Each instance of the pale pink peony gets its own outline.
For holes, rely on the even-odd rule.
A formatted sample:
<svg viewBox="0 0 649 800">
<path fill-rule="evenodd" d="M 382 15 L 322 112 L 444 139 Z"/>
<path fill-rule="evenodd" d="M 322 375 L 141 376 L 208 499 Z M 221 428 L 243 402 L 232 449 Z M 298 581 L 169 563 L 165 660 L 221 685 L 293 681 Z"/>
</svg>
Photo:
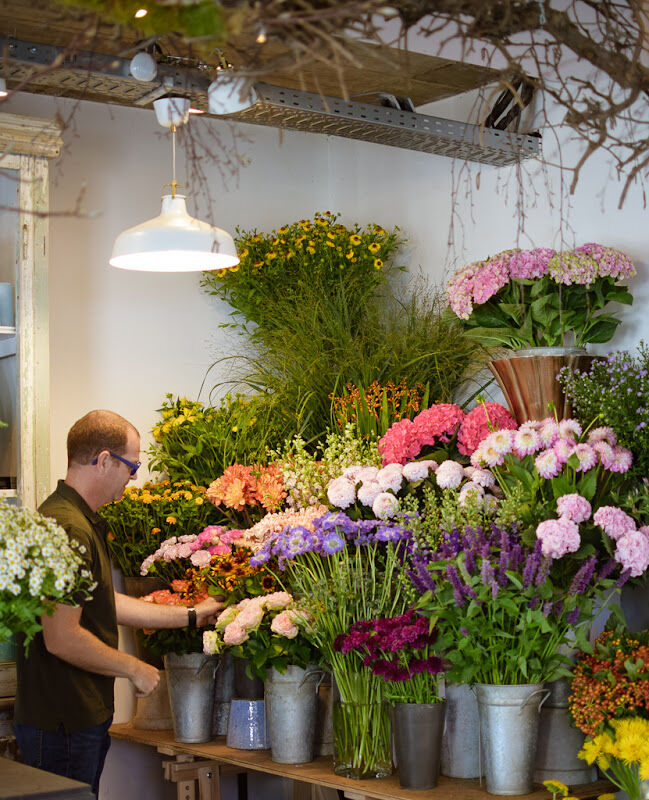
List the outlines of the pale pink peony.
<svg viewBox="0 0 649 800">
<path fill-rule="evenodd" d="M 300 631 L 287 611 L 282 611 L 271 621 L 271 632 L 289 639 L 294 639 Z"/>
<path fill-rule="evenodd" d="M 541 540 L 543 555 L 553 559 L 558 559 L 569 553 L 575 552 L 579 549 L 581 542 L 578 525 L 573 521 L 564 517 L 555 520 L 551 519 L 542 522 L 537 526 L 536 533 L 537 538 Z"/>
<path fill-rule="evenodd" d="M 199 550 L 192 553 L 189 559 L 193 566 L 200 568 L 207 566 L 210 562 L 212 557 L 211 553 L 207 550 Z M 228 550 L 229 553 L 229 547 Z"/>
<path fill-rule="evenodd" d="M 385 519 L 393 517 L 397 512 L 399 508 L 399 502 L 395 496 L 386 492 L 381 492 L 375 499 L 372 505 L 372 511 L 375 516 L 380 519 Z"/>
<path fill-rule="evenodd" d="M 620 508 L 612 506 L 602 506 L 593 514 L 593 520 L 595 524 L 602 528 L 611 539 L 618 540 L 627 533 L 636 530 L 636 526 L 634 520 Z"/>
<path fill-rule="evenodd" d="M 441 489 L 455 488 L 459 487 L 464 478 L 464 471 L 462 465 L 452 460 L 446 460 L 441 463 L 436 472 L 436 480 Z"/>
<path fill-rule="evenodd" d="M 637 531 L 630 531 L 618 539 L 615 554 L 615 559 L 619 562 L 625 571 L 629 568 L 631 577 L 639 577 L 646 571 L 649 566 L 649 540 L 644 534 Z"/>
<path fill-rule="evenodd" d="M 557 500 L 557 511 L 560 516 L 570 519 L 577 523 L 585 522 L 590 516 L 592 512 L 592 508 L 587 499 L 576 493 L 562 495 Z"/>
<path fill-rule="evenodd" d="M 263 599 L 263 603 L 266 608 L 270 610 L 274 610 L 286 608 L 292 602 L 292 598 L 290 594 L 281 590 L 280 592 L 275 592 L 265 596 Z"/>
<path fill-rule="evenodd" d="M 226 626 L 223 635 L 223 640 L 225 645 L 232 646 L 243 644 L 249 637 L 248 631 L 241 626 L 237 621 L 235 621 Z"/>
</svg>

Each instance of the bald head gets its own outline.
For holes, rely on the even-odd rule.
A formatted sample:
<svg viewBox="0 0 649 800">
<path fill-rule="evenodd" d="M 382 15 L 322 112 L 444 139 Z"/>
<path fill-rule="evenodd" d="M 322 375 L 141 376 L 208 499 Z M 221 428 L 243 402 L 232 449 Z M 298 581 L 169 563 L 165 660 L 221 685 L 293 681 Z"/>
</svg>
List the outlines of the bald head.
<svg viewBox="0 0 649 800">
<path fill-rule="evenodd" d="M 68 434 L 67 440 L 68 468 L 78 465 L 88 465 L 104 450 L 122 455 L 126 452 L 128 445 L 129 431 L 139 437 L 137 429 L 129 422 L 117 413 L 106 410 L 95 410 L 86 414 L 73 425 Z"/>
</svg>

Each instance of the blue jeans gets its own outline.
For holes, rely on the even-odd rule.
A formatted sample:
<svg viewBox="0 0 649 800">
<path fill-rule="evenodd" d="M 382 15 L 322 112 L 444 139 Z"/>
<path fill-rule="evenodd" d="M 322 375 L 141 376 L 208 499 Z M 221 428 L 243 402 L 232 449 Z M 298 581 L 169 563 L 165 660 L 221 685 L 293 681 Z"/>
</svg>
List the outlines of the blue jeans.
<svg viewBox="0 0 649 800">
<path fill-rule="evenodd" d="M 110 743 L 108 729 L 112 722 L 112 717 L 105 722 L 93 727 L 72 733 L 66 733 L 62 724 L 56 733 L 41 730 L 27 725 L 15 724 L 14 731 L 23 760 L 28 765 L 85 783 L 90 784 L 94 793 L 98 795 L 99 782 Z"/>
</svg>

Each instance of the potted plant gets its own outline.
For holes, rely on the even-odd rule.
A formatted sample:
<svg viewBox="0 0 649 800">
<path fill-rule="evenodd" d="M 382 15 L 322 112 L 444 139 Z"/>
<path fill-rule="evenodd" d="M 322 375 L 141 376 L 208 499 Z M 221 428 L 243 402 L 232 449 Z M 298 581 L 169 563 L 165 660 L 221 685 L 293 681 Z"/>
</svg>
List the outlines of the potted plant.
<svg viewBox="0 0 649 800">
<path fill-rule="evenodd" d="M 309 616 L 297 607 L 291 596 L 285 592 L 276 592 L 268 595 L 245 599 L 225 609 L 218 618 L 214 630 L 205 632 L 203 638 L 204 653 L 218 654 L 228 650 L 237 657 L 247 659 L 249 666 L 265 684 L 265 709 L 261 700 L 239 698 L 233 701 L 227 739 L 228 746 L 250 750 L 252 745 L 267 747 L 263 731 L 268 723 L 272 759 L 280 763 L 304 763 L 313 760 L 317 705 L 317 679 L 320 672 L 316 666 L 317 652 L 309 640 Z"/>
<path fill-rule="evenodd" d="M 342 653 L 358 653 L 363 659 L 363 666 L 386 682 L 385 699 L 393 704 L 393 733 L 400 784 L 404 788 L 421 790 L 435 788 L 439 775 L 442 735 L 444 727 L 445 702 L 438 694 L 438 680 L 442 667 L 442 659 L 431 651 L 436 637 L 431 621 L 417 614 L 411 609 L 395 617 L 359 621 L 353 624 L 348 633 L 340 636 L 335 643 L 335 649 Z"/>
<path fill-rule="evenodd" d="M 555 377 L 560 367 L 586 365 L 578 359 L 585 350 L 565 351 L 566 347 L 582 348 L 589 343 L 603 343 L 611 339 L 620 321 L 607 307 L 610 302 L 630 304 L 633 296 L 619 281 L 635 276 L 635 269 L 629 257 L 614 248 L 588 243 L 571 250 L 557 252 L 546 247 L 529 250 L 510 250 L 465 266 L 451 277 L 447 286 L 450 313 L 460 321 L 467 335 L 487 346 L 512 350 L 510 357 L 492 360 L 490 366 L 518 423 L 545 416 L 551 401 L 562 416 L 569 412 Z"/>
</svg>

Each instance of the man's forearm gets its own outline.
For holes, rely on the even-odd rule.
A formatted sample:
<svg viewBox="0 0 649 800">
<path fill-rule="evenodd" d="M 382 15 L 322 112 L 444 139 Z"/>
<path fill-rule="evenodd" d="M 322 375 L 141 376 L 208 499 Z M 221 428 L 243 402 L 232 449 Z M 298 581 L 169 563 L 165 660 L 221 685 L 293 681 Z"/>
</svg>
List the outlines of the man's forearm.
<svg viewBox="0 0 649 800">
<path fill-rule="evenodd" d="M 188 612 L 186 607 L 157 604 L 147 602 L 116 592 L 115 597 L 118 624 L 139 628 L 159 629 L 164 628 L 176 628 L 186 626 L 188 622 Z"/>
</svg>

